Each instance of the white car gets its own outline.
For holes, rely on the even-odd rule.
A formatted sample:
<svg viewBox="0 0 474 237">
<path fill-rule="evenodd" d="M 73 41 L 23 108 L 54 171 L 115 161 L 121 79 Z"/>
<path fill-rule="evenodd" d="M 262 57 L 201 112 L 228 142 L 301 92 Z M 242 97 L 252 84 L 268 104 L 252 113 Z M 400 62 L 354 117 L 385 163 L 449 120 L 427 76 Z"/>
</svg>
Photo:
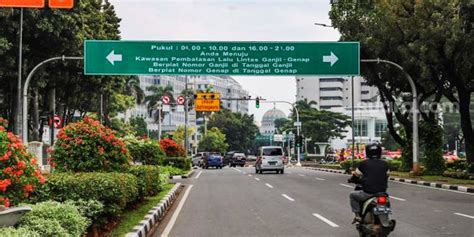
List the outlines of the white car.
<svg viewBox="0 0 474 237">
<path fill-rule="evenodd" d="M 255 167 L 256 171 L 256 173 L 263 173 L 263 171 L 275 171 L 278 173 L 283 174 L 284 172 L 284 164 L 285 158 L 282 147 L 276 146 L 264 146 L 259 148 L 259 150 Z"/>
</svg>

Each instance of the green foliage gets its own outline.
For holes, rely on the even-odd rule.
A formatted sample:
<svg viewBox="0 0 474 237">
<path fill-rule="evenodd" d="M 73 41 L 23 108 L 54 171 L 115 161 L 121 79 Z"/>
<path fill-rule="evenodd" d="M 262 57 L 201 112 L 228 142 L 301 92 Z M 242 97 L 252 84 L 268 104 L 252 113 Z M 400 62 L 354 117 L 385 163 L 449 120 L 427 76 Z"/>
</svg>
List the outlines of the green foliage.
<svg viewBox="0 0 474 237">
<path fill-rule="evenodd" d="M 156 166 L 148 165 L 136 165 L 129 168 L 129 173 L 133 174 L 137 179 L 138 185 L 139 197 L 142 199 L 147 196 L 151 196 L 155 195 L 161 191 L 161 186 L 159 176 L 161 172 L 160 167 Z"/>
<path fill-rule="evenodd" d="M 348 159 L 340 163 L 340 166 L 343 168 L 341 169 L 347 170 L 351 168 L 352 166 L 352 160 L 350 159 Z M 357 168 L 364 159 L 354 159 L 354 167 Z"/>
<path fill-rule="evenodd" d="M 183 125 L 179 125 L 177 129 L 173 134 L 173 140 L 177 141 L 176 142 L 184 147 L 185 145 L 185 126 Z M 188 139 L 196 132 L 194 128 L 192 127 L 188 127 L 188 129 L 187 133 Z"/>
<path fill-rule="evenodd" d="M 166 166 L 171 166 L 187 171 L 191 169 L 191 158 L 185 157 L 167 157 L 164 161 L 163 165 Z"/>
<path fill-rule="evenodd" d="M 15 206 L 23 200 L 25 200 L 33 190 L 44 182 L 44 178 L 41 173 L 37 164 L 37 160 L 30 154 L 22 143 L 20 139 L 10 132 L 6 132 L 6 129 L 0 125 L 0 201 L 0 205 L 3 205 L 8 208 L 10 206 Z M 7 123 L 2 118 L 1 122 L 4 124 Z"/>
<path fill-rule="evenodd" d="M 389 131 L 386 131 L 382 133 L 382 138 L 381 136 L 382 144 L 381 142 L 382 147 L 383 147 L 388 150 L 394 151 L 401 148 L 400 144 L 397 143 L 391 135 Z"/>
<path fill-rule="evenodd" d="M 459 159 L 454 161 L 446 163 L 446 167 L 455 171 L 459 170 L 462 171 L 463 171 L 468 169 L 469 163 L 464 159 Z"/>
<path fill-rule="evenodd" d="M 228 147 L 229 150 L 246 152 L 248 150 L 249 150 L 255 138 L 256 134 L 258 134 L 258 128 L 255 124 L 253 115 L 250 115 L 238 113 L 234 113 L 229 110 L 224 109 L 219 112 L 212 115 L 209 120 L 208 124 L 208 128 L 218 128 L 225 136 Z"/>
<path fill-rule="evenodd" d="M 414 78 L 420 105 L 424 102 L 439 102 L 443 96 L 458 105 L 461 121 L 461 126 L 466 139 L 466 149 L 468 160 L 474 163 L 474 132 L 470 117 L 469 106 L 474 87 L 472 81 L 473 63 L 464 63 L 474 61 L 474 31 L 472 27 L 472 12 L 474 8 L 473 2 L 469 0 L 411 1 L 391 1 L 339 1 L 331 7 L 330 16 L 333 26 L 341 32 L 341 41 L 359 41 L 361 45 L 361 57 L 386 59 L 400 64 L 409 75 Z M 396 104 L 403 92 L 411 92 L 410 86 L 406 76 L 395 67 L 382 64 L 363 64 L 361 72 L 370 85 L 376 86 L 379 90 L 382 101 Z M 409 141 L 411 130 L 410 111 L 396 110 L 391 109 L 388 113 L 388 123 L 392 125 L 396 122 L 394 118 L 406 129 L 407 135 L 404 139 L 397 136 L 397 142 L 404 146 L 400 140 Z M 420 111 L 423 119 L 428 121 L 437 116 L 434 112 Z"/>
<path fill-rule="evenodd" d="M 317 142 L 325 142 L 332 138 L 342 138 L 346 127 L 350 126 L 350 122 L 349 117 L 343 114 L 324 110 L 319 110 L 312 107 L 312 103 L 305 100 L 301 100 L 296 103 L 299 113 L 301 123 L 302 121 L 302 126 L 301 130 L 306 138 L 312 138 L 312 141 Z M 292 121 L 286 124 L 285 129 L 293 127 L 293 123 L 296 122 L 296 111 L 293 111 L 291 119 Z M 308 149 L 312 150 L 314 146 L 310 142 Z"/>
<path fill-rule="evenodd" d="M 474 176 L 473 173 L 471 173 L 463 171 L 458 171 L 452 172 L 447 171 L 443 172 L 442 176 L 447 177 L 459 179 L 474 180 Z"/>
<path fill-rule="evenodd" d="M 390 171 L 399 171 L 401 167 L 402 163 L 402 161 L 398 160 L 389 160 L 388 162 L 387 160 L 389 167 Z"/>
<path fill-rule="evenodd" d="M 429 175 L 441 175 L 446 169 L 445 161 L 443 157 L 442 147 L 443 145 L 443 131 L 439 125 L 434 125 L 422 122 L 420 127 L 421 133 L 421 139 L 423 140 L 422 147 L 424 151 L 422 159 L 425 169 L 423 173 Z"/>
<path fill-rule="evenodd" d="M 112 118 L 108 124 L 108 127 L 113 130 L 116 131 L 116 136 L 122 137 L 135 134 L 134 128 L 129 124 L 124 122 L 124 119 L 114 118 L 113 119 Z"/>
<path fill-rule="evenodd" d="M 5 228 L 0 227 L 0 236 L 11 237 L 26 237 L 24 236 L 33 237 L 41 237 L 41 235 L 37 232 L 26 228 L 22 228 L 4 227 Z"/>
<path fill-rule="evenodd" d="M 20 219 L 18 225 L 26 229 L 32 230 L 38 233 L 42 236 L 75 236 L 79 237 L 83 235 L 90 223 L 88 221 L 86 217 L 83 217 L 74 205 L 60 203 L 52 201 L 48 201 L 32 205 L 32 211 L 28 213 Z"/>
<path fill-rule="evenodd" d="M 134 162 L 139 162 L 146 165 L 158 165 L 162 164 L 164 159 L 166 155 L 164 151 L 161 147 L 160 144 L 153 140 L 147 139 L 139 139 L 133 136 L 127 136 L 124 140 L 127 148 Z"/>
<path fill-rule="evenodd" d="M 227 150 L 229 146 L 226 142 L 226 135 L 221 132 L 217 127 L 214 127 L 209 130 L 208 130 L 206 136 L 205 134 L 199 143 L 199 150 L 201 151 L 214 152 L 218 152 L 222 154 L 224 154 Z"/>
<path fill-rule="evenodd" d="M 182 169 L 169 165 L 168 166 L 164 166 L 160 167 L 160 172 L 163 174 L 167 174 L 167 176 L 171 176 L 180 175 L 186 174 L 186 171 Z"/>
<path fill-rule="evenodd" d="M 46 183 L 36 193 L 38 200 L 51 200 L 63 202 L 69 200 L 96 200 L 100 202 L 104 205 L 104 210 L 98 219 L 98 224 L 105 224 L 109 219 L 118 218 L 127 205 L 138 200 L 138 182 L 136 177 L 132 174 L 118 173 L 77 173 L 73 174 L 65 173 L 56 173 L 49 176 Z"/>
<path fill-rule="evenodd" d="M 66 204 L 75 206 L 82 216 L 86 217 L 89 221 L 89 223 L 95 223 L 100 217 L 104 211 L 104 205 L 100 202 L 96 200 L 90 199 L 88 200 L 80 199 L 78 200 L 68 200 L 64 202 Z"/>
<path fill-rule="evenodd" d="M 97 121 L 86 117 L 83 121 L 71 124 L 62 129 L 58 134 L 54 149 L 51 154 L 52 160 L 51 164 L 61 171 L 86 172 L 97 171 L 118 171 L 127 169 L 130 162 L 130 156 L 128 151 L 125 146 L 124 142 L 115 136 L 115 131 L 105 127 Z"/>
<path fill-rule="evenodd" d="M 158 111 L 156 107 L 161 100 L 161 97 L 166 95 L 170 97 L 171 104 L 172 103 L 174 103 L 175 99 L 174 100 L 173 92 L 174 90 L 172 86 L 168 85 L 164 87 L 160 86 L 156 86 L 154 85 L 149 87 L 148 86 L 147 90 L 151 91 L 151 94 L 145 97 L 145 101 L 147 104 L 147 108 L 149 112 L 156 111 Z M 158 112 L 154 113 L 153 112 L 155 120 L 158 121 L 159 117 Z M 162 114 L 161 117 L 163 120 L 164 116 L 164 112 L 162 110 Z"/>
<path fill-rule="evenodd" d="M 141 116 L 138 116 L 130 118 L 129 122 L 135 132 L 135 135 L 139 137 L 142 137 L 147 136 L 148 133 L 147 124 L 144 117 Z"/>
</svg>

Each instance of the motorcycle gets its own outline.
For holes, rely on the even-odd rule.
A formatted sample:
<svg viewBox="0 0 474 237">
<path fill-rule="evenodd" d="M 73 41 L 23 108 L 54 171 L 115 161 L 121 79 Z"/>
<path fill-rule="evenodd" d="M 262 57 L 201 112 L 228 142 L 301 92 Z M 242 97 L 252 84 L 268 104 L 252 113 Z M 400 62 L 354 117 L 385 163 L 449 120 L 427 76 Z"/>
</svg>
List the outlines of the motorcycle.
<svg viewBox="0 0 474 237">
<path fill-rule="evenodd" d="M 361 221 L 356 223 L 356 228 L 358 231 L 360 237 L 367 237 L 371 236 L 378 237 L 385 237 L 389 235 L 394 229 L 397 222 L 388 216 L 392 214 L 392 210 L 390 206 L 390 199 L 387 193 L 384 192 L 375 194 L 370 198 L 363 203 L 361 207 Z M 356 185 L 355 190 L 357 191 L 362 190 L 361 180 L 355 176 L 353 176 L 347 181 L 350 183 L 355 183 Z"/>
</svg>

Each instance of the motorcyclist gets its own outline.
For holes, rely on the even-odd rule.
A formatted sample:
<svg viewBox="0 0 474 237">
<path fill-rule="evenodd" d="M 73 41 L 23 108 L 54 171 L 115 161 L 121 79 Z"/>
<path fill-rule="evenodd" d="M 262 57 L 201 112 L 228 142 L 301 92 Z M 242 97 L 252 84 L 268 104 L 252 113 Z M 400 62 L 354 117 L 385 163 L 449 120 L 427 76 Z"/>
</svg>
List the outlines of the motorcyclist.
<svg viewBox="0 0 474 237">
<path fill-rule="evenodd" d="M 382 152 L 382 147 L 376 143 L 366 145 L 366 155 L 367 159 L 361 162 L 359 166 L 352 174 L 352 176 L 349 182 L 358 183 L 362 185 L 362 191 L 355 191 L 350 194 L 350 203 L 352 211 L 355 215 L 354 222 L 361 222 L 361 203 L 367 200 L 377 193 L 386 192 L 388 179 L 389 167 L 387 161 L 381 160 Z"/>
</svg>

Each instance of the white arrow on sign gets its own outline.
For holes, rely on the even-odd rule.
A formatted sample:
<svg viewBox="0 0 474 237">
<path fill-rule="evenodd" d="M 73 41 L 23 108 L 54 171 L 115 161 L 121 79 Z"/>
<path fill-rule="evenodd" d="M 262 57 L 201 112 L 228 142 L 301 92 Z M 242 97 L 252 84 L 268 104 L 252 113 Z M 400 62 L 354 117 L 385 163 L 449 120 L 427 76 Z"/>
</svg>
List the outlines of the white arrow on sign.
<svg viewBox="0 0 474 237">
<path fill-rule="evenodd" d="M 331 68 L 338 60 L 338 58 L 331 50 L 331 54 L 327 56 L 323 56 L 323 62 L 326 62 L 330 63 Z"/>
<path fill-rule="evenodd" d="M 118 62 L 122 61 L 122 55 L 120 54 L 115 54 L 115 53 L 113 49 L 108 56 L 105 58 L 113 65 L 116 63 L 114 62 Z"/>
</svg>

